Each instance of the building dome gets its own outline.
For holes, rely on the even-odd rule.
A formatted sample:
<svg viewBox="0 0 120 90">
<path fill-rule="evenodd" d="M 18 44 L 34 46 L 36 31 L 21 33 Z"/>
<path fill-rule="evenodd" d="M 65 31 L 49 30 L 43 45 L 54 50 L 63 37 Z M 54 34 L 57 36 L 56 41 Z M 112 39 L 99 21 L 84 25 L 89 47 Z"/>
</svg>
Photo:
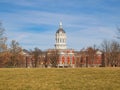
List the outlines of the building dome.
<svg viewBox="0 0 120 90">
<path fill-rule="evenodd" d="M 59 28 L 56 33 L 61 33 L 59 32 L 65 33 L 65 32 L 62 27 L 62 22 L 60 22 Z"/>
<path fill-rule="evenodd" d="M 65 31 L 61 28 L 59 28 L 56 33 L 61 33 L 59 32 L 65 33 Z"/>
<path fill-rule="evenodd" d="M 101 51 L 97 51 L 96 54 L 101 55 L 103 53 Z"/>
</svg>

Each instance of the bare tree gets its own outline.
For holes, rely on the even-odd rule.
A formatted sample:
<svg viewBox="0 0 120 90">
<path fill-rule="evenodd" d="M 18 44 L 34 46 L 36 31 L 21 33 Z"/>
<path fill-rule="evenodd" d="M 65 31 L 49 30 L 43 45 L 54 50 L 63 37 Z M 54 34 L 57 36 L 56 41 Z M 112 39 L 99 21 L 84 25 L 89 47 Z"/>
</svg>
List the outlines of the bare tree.
<svg viewBox="0 0 120 90">
<path fill-rule="evenodd" d="M 15 67 L 19 65 L 20 63 L 21 58 L 19 57 L 23 57 L 21 55 L 22 48 L 18 45 L 20 44 L 14 40 L 13 39 L 10 45 L 10 49 L 11 57 L 10 66 L 11 66 Z"/>
<path fill-rule="evenodd" d="M 103 63 L 105 63 L 105 66 L 109 66 L 110 64 L 110 41 L 104 40 L 101 45 L 101 49 L 104 53 L 105 55 L 105 59 Z"/>
<path fill-rule="evenodd" d="M 111 51 L 110 56 L 111 61 L 110 59 L 111 66 L 118 66 L 120 61 L 119 59 L 120 51 L 120 46 L 118 42 L 114 41 L 112 41 L 111 44 L 110 53 Z"/>
<path fill-rule="evenodd" d="M 58 55 L 58 50 L 51 50 L 49 51 L 48 51 L 46 56 L 47 60 L 46 58 L 47 62 L 45 62 L 49 65 L 51 65 L 51 67 L 57 67 L 58 63 L 59 53 Z"/>
<path fill-rule="evenodd" d="M 2 67 L 6 66 L 6 64 L 9 58 L 7 57 L 9 56 L 7 50 L 7 44 L 6 46 L 7 37 L 5 37 L 5 31 L 4 26 L 3 28 L 1 21 L 0 24 L 0 67 Z"/>
<path fill-rule="evenodd" d="M 39 58 L 42 53 L 42 50 L 38 49 L 40 48 L 35 48 L 33 52 L 32 50 L 33 59 L 34 57 L 33 67 L 37 67 L 39 62 L 40 58 Z"/>
<path fill-rule="evenodd" d="M 50 62 L 52 66 L 52 67 L 56 67 L 58 63 L 59 53 L 58 55 L 58 50 L 54 50 L 56 51 L 53 51 L 50 57 Z"/>
<path fill-rule="evenodd" d="M 104 40 L 101 45 L 101 48 L 104 53 L 104 57 L 106 57 L 104 59 L 106 60 L 102 60 L 105 62 L 101 62 L 105 64 L 105 66 L 119 66 L 120 60 L 120 56 L 119 58 L 120 54 L 120 46 L 118 42 L 116 41 L 110 41 Z"/>
<path fill-rule="evenodd" d="M 118 31 L 117 35 L 117 39 L 120 39 L 120 28 L 118 27 L 117 26 L 117 31 Z"/>
<path fill-rule="evenodd" d="M 90 46 L 87 50 L 87 55 L 86 59 L 90 59 L 89 60 L 88 62 L 90 66 L 93 66 L 94 61 L 95 57 L 95 49 L 91 47 Z"/>
<path fill-rule="evenodd" d="M 6 43 L 7 37 L 4 36 L 5 29 L 3 27 L 1 21 L 0 24 L 0 52 L 2 52 L 7 50 L 7 46 Z"/>
</svg>

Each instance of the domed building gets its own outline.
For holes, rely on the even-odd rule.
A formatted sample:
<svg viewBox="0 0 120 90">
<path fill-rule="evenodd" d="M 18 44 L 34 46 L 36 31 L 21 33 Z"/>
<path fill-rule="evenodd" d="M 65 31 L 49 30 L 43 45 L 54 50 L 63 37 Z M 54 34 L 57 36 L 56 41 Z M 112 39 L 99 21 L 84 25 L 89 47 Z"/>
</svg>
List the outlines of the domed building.
<svg viewBox="0 0 120 90">
<path fill-rule="evenodd" d="M 47 68 L 56 67 L 60 68 L 69 67 L 73 68 L 76 67 L 98 67 L 103 65 L 101 64 L 105 65 L 104 60 L 105 60 L 105 56 L 102 52 L 97 49 L 90 47 L 86 49 L 84 49 L 80 51 L 74 51 L 74 49 L 71 49 L 67 48 L 67 36 L 65 30 L 63 29 L 62 22 L 60 22 L 59 27 L 56 32 L 55 35 L 55 48 L 53 49 L 49 49 L 43 52 L 42 53 L 39 57 L 38 60 L 38 66 L 41 67 L 49 67 Z M 35 65 L 35 58 L 28 54 L 26 54 L 26 59 L 25 63 L 26 67 L 34 67 Z"/>
<path fill-rule="evenodd" d="M 60 22 L 59 27 L 55 34 L 55 49 L 49 49 L 47 53 L 47 58 L 48 56 L 47 60 L 48 58 L 48 62 L 51 68 L 51 66 L 55 67 L 53 66 L 60 67 L 74 67 L 75 65 L 75 61 L 74 50 L 72 49 L 68 49 L 67 47 L 66 40 L 67 38 L 65 30 L 63 29 L 62 22 Z"/>
<path fill-rule="evenodd" d="M 58 61 L 57 66 L 60 67 L 71 67 L 72 66 L 73 67 L 75 63 L 74 59 L 75 61 L 74 56 L 74 50 L 72 49 L 68 49 L 67 47 L 66 40 L 67 38 L 65 30 L 63 29 L 62 22 L 60 22 L 58 30 L 56 31 L 55 38 L 55 51 L 56 49 L 58 53 L 57 53 L 59 57 L 58 56 Z"/>
<path fill-rule="evenodd" d="M 67 46 L 66 42 L 67 38 L 65 30 L 63 29 L 62 22 L 60 22 L 59 27 L 55 34 L 55 49 L 49 49 L 47 53 L 47 61 L 49 62 L 46 62 L 50 64 L 47 64 L 51 67 L 64 67 L 62 68 L 67 67 L 73 67 L 71 68 L 78 67 L 84 67 L 99 66 L 101 65 L 101 61 L 102 59 L 100 50 L 99 52 L 93 49 L 87 50 L 87 49 L 84 51 L 74 51 L 74 49 L 71 49 L 67 48 Z M 92 53 L 88 53 L 91 51 L 92 51 Z M 93 54 L 94 51 L 94 56 L 92 56 Z"/>
<path fill-rule="evenodd" d="M 56 35 L 55 39 L 56 41 L 55 45 L 55 49 L 67 49 L 66 42 L 66 34 L 62 27 L 62 22 L 60 22 L 59 29 L 57 31 L 55 37 Z"/>
</svg>

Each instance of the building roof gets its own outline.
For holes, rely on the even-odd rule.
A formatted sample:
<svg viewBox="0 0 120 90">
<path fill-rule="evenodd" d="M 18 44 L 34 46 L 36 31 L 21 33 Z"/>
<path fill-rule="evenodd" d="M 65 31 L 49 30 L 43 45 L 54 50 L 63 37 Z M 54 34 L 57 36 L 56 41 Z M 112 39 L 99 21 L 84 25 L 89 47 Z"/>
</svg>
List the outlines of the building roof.
<svg viewBox="0 0 120 90">
<path fill-rule="evenodd" d="M 60 33 L 60 32 L 64 33 L 66 32 L 62 29 L 64 28 L 59 28 L 56 33 Z"/>
</svg>

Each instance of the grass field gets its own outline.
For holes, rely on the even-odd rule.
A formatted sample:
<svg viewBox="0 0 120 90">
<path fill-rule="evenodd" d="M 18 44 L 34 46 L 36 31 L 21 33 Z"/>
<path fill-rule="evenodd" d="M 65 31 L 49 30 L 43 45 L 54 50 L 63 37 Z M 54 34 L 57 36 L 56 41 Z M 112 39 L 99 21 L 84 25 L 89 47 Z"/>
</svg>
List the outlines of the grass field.
<svg viewBox="0 0 120 90">
<path fill-rule="evenodd" d="M 71 69 L 65 68 L 67 69 L 60 69 L 54 68 L 48 69 L 30 68 L 32 69 L 9 68 L 0 68 L 0 90 L 120 90 L 120 68 L 79 68 Z"/>
</svg>

